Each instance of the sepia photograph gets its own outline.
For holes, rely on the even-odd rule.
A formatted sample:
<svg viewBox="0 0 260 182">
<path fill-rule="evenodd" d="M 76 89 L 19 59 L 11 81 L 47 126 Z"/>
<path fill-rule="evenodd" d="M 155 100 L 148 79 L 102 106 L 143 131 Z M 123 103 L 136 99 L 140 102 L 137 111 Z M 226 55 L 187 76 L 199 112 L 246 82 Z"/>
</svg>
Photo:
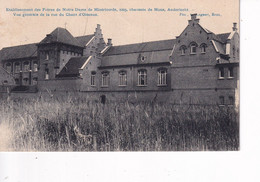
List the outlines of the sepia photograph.
<svg viewBox="0 0 260 182">
<path fill-rule="evenodd" d="M 24 1 L 11 5 L 8 1 L 1 5 L 0 70 L 0 116 L 0 151 L 55 151 L 64 152 L 81 151 L 85 152 L 138 151 L 240 151 L 239 93 L 240 47 L 239 22 L 239 0 L 232 1 L 221 1 L 221 8 L 206 0 L 204 6 L 199 6 L 194 2 L 186 3 L 168 1 L 164 4 L 154 1 L 150 4 L 144 3 L 120 3 L 100 4 L 94 1 L 75 4 L 70 2 L 46 4 L 33 2 L 28 6 Z"/>
</svg>

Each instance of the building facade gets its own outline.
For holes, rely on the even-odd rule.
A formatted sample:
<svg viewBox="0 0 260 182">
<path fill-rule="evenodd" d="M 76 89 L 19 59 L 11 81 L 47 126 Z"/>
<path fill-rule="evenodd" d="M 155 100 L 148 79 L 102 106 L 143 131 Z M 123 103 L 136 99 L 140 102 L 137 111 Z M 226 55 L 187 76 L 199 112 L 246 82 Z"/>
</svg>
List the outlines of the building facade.
<svg viewBox="0 0 260 182">
<path fill-rule="evenodd" d="M 196 16 L 196 14 L 192 14 L 187 26 L 180 35 L 173 39 L 116 46 L 112 46 L 112 40 L 109 38 L 106 44 L 99 24 L 93 34 L 79 37 L 75 37 L 67 30 L 63 28 L 57 28 L 37 44 L 31 44 L 13 47 L 3 48 L 0 53 L 1 61 L 4 70 L 12 76 L 16 85 L 14 89 L 18 87 L 36 85 L 38 93 L 46 92 L 55 94 L 56 93 L 66 92 L 76 93 L 82 95 L 89 95 L 91 98 L 126 99 L 154 100 L 179 104 L 207 104 L 234 105 L 238 106 L 239 100 L 239 36 L 235 22 L 231 32 L 220 34 L 215 34 L 200 25 L 199 20 Z"/>
</svg>

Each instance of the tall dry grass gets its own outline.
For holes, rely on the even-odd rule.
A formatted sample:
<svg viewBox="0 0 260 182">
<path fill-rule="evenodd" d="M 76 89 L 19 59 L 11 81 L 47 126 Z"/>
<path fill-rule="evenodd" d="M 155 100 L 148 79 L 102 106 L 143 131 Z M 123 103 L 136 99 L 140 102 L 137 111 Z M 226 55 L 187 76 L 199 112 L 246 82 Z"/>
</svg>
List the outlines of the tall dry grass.
<svg viewBox="0 0 260 182">
<path fill-rule="evenodd" d="M 146 102 L 136 103 L 109 103 L 103 104 L 89 100 L 69 97 L 63 100 L 51 99 L 47 100 L 43 99 L 19 99 L 8 101 L 1 101 L 0 112 L 0 142 L 1 150 L 28 151 L 195 151 L 208 150 L 212 151 L 221 150 L 239 150 L 239 129 L 238 114 L 230 108 L 220 108 L 216 106 L 179 106 L 162 103 L 150 103 Z M 76 126 L 79 128 L 82 135 L 87 135 L 91 137 L 91 141 L 87 143 L 81 140 L 75 131 Z"/>
</svg>

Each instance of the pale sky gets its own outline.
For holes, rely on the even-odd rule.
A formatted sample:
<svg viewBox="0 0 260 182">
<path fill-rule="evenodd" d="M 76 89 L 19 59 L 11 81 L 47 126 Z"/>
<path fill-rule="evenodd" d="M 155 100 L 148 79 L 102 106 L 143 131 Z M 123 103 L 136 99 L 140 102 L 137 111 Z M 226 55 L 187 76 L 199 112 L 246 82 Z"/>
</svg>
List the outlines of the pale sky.
<svg viewBox="0 0 260 182">
<path fill-rule="evenodd" d="M 4 47 L 12 46 L 31 43 L 36 43 L 40 41 L 49 33 L 57 27 L 66 27 L 70 31 L 73 36 L 79 36 L 84 34 L 93 34 L 97 24 L 100 24 L 102 29 L 105 40 L 112 38 L 113 45 L 118 45 L 157 40 L 172 39 L 179 35 L 187 25 L 191 13 L 206 14 L 218 13 L 222 16 L 199 17 L 201 25 L 215 33 L 223 33 L 231 31 L 233 22 L 239 22 L 239 0 L 220 0 L 216 1 L 208 0 L 136 0 L 129 1 L 113 0 L 104 1 L 96 0 L 42 0 L 38 1 L 34 0 L 9 0 L 0 3 L 0 49 Z M 127 9 L 132 8 L 165 8 L 166 12 L 129 12 L 95 12 L 99 15 L 95 17 L 66 16 L 62 17 L 17 17 L 13 16 L 13 12 L 7 12 L 5 8 L 53 8 L 51 9 L 62 8 L 125 8 Z M 183 12 L 188 16 L 180 16 L 178 11 L 167 11 L 168 8 L 186 8 L 190 11 Z M 73 13 L 80 13 L 74 11 Z"/>
</svg>

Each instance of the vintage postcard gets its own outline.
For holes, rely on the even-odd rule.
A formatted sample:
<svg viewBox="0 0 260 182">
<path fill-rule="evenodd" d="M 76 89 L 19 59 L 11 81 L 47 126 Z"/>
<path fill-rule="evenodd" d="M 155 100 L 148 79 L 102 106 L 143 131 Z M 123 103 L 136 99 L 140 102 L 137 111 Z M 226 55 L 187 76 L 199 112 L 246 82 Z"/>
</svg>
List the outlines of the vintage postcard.
<svg viewBox="0 0 260 182">
<path fill-rule="evenodd" d="M 174 0 L 154 1 L 123 1 L 113 0 L 102 2 L 91 0 L 87 1 L 83 0 L 51 1 L 10 0 L 1 3 L 0 9 L 0 151 L 96 151 L 100 152 L 125 151 L 240 151 L 239 114 L 240 47 L 239 14 L 239 0 L 221 0 L 214 2 L 207 0 L 181 1 Z"/>
</svg>

